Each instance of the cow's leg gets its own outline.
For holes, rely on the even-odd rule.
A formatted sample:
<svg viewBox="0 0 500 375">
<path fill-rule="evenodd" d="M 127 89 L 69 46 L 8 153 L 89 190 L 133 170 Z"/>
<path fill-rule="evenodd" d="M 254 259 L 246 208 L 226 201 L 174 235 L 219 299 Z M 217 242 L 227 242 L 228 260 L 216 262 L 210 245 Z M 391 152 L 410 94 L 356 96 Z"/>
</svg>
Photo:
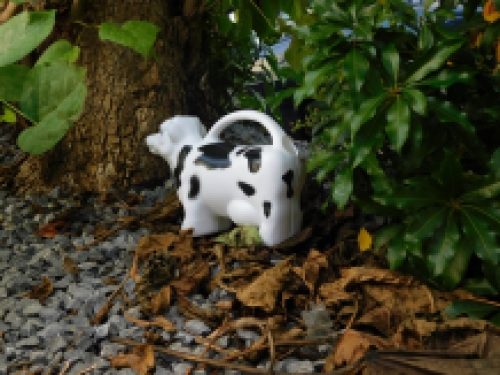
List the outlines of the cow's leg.
<svg viewBox="0 0 500 375">
<path fill-rule="evenodd" d="M 291 213 L 290 205 L 286 202 L 272 201 L 264 201 L 262 205 L 262 219 L 259 228 L 259 234 L 266 245 L 271 246 L 279 244 L 292 235 L 292 222 L 290 221 Z"/>
<path fill-rule="evenodd" d="M 185 216 L 182 225 L 182 229 L 193 228 L 193 236 L 199 236 L 214 233 L 229 229 L 232 224 L 231 220 L 214 214 L 212 210 L 205 205 L 201 200 L 190 200 L 185 203 L 183 201 Z"/>
</svg>

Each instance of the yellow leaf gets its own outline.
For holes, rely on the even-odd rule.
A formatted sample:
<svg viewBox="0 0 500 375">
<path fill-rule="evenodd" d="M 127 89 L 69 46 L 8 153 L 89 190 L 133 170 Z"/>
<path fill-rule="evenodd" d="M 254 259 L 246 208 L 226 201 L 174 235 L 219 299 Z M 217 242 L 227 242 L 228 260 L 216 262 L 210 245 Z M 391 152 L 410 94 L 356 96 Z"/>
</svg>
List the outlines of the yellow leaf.
<svg viewBox="0 0 500 375">
<path fill-rule="evenodd" d="M 371 248 L 373 242 L 372 237 L 367 230 L 363 227 L 360 231 L 358 235 L 358 244 L 361 251 L 365 251 Z"/>
<path fill-rule="evenodd" d="M 500 14 L 496 8 L 493 2 L 493 0 L 488 0 L 485 4 L 483 10 L 483 16 L 486 21 L 491 23 L 496 21 L 500 18 Z"/>
<path fill-rule="evenodd" d="M 471 49 L 472 48 L 476 48 L 480 46 L 482 39 L 484 33 L 478 30 L 472 30 L 470 34 L 469 40 Z"/>
</svg>

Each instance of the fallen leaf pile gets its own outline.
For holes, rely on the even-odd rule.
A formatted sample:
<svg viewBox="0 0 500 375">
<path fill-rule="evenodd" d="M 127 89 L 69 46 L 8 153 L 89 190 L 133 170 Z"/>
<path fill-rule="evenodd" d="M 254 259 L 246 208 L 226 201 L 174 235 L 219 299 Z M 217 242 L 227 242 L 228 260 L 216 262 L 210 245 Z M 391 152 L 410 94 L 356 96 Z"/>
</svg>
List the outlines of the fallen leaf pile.
<svg viewBox="0 0 500 375">
<path fill-rule="evenodd" d="M 239 228 L 217 236 L 193 238 L 190 230 L 180 231 L 178 225 L 182 209 L 174 194 L 169 194 L 163 203 L 150 211 L 124 221 L 128 225 L 150 225 L 152 235 L 141 238 L 134 252 L 134 261 L 128 275 L 136 281 L 136 300 L 129 300 L 121 291 L 126 280 L 122 281 L 92 322 L 101 323 L 117 298 L 122 298 L 126 307 L 140 305 L 147 318 L 139 320 L 125 313 L 125 318 L 135 324 L 146 328 L 145 344 L 117 338 L 112 340 L 128 345 L 131 349 L 128 353 L 110 356 L 112 366 L 130 368 L 143 375 L 151 372 L 155 366 L 155 351 L 198 363 L 196 368 L 230 368 L 255 374 L 268 372 L 236 363 L 241 360 L 256 361 L 266 358 L 273 364 L 289 356 L 325 361 L 323 371 L 354 374 L 492 374 L 491 369 L 499 368 L 500 329 L 484 321 L 465 318 L 451 319 L 442 312 L 454 299 L 473 297 L 462 291 L 450 293 L 433 290 L 411 277 L 388 270 L 382 257 L 371 250 L 372 238 L 359 213 L 352 206 L 341 212 L 320 213 L 317 207 L 322 198 L 320 187 L 311 185 L 307 192 L 311 199 L 304 218 L 305 229 L 296 236 L 275 247 L 263 246 L 253 228 Z M 207 347 L 203 354 L 195 356 L 168 350 L 168 343 L 158 333 L 158 329 L 174 334 L 178 327 L 163 315 L 174 303 L 187 320 L 195 318 L 206 323 L 213 331 L 206 337 L 194 335 L 196 343 Z M 188 297 L 194 294 L 207 295 L 217 288 L 227 291 L 227 298 L 212 305 L 197 306 Z M 51 280 L 45 280 L 27 296 L 44 301 L 52 291 Z M 261 337 L 249 345 L 234 333 L 239 329 L 254 331 Z M 237 343 L 238 350 L 219 347 L 216 340 L 223 335 L 230 335 Z M 70 260 L 65 260 L 64 267 L 68 273 L 78 273 L 78 267 Z M 55 224 L 40 230 L 40 235 L 49 236 L 59 229 Z M 329 352 L 321 356 L 316 349 L 319 344 L 329 344 Z M 222 358 L 217 361 L 209 360 L 208 351 L 222 353 Z M 100 239 L 110 235 L 110 230 L 104 230 Z"/>
</svg>

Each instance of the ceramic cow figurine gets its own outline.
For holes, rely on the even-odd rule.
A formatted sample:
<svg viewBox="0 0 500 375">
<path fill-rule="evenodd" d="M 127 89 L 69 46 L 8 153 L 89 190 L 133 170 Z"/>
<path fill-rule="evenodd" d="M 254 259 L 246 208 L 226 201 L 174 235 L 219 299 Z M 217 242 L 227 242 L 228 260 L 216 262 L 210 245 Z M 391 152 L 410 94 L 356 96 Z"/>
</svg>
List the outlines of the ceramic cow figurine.
<svg viewBox="0 0 500 375">
<path fill-rule="evenodd" d="M 272 118 L 260 112 L 251 110 L 243 110 L 226 115 L 215 124 L 208 133 L 197 117 L 176 116 L 162 123 L 160 127 L 160 132 L 147 137 L 146 142 L 151 152 L 159 155 L 168 161 L 177 185 L 178 196 L 184 208 L 185 215 L 181 229 L 193 228 L 193 236 L 199 236 L 230 229 L 231 221 L 237 224 L 258 226 L 260 235 L 264 243 L 270 246 L 276 245 L 299 232 L 303 215 L 300 208 L 300 197 L 305 178 L 305 161 L 300 159 L 297 149 L 290 138 Z M 235 122 L 245 120 L 256 121 L 265 127 L 272 137 L 272 145 L 243 145 L 235 146 L 221 141 L 219 137 L 224 128 Z"/>
</svg>

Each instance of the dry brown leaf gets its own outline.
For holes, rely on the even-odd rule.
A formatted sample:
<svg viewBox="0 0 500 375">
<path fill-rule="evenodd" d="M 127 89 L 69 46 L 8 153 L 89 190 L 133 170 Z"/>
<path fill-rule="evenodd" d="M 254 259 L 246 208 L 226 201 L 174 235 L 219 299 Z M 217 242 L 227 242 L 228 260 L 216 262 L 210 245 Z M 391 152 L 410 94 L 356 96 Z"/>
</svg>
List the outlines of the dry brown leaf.
<svg viewBox="0 0 500 375">
<path fill-rule="evenodd" d="M 355 299 L 355 293 L 350 293 L 345 291 L 343 284 L 340 279 L 338 281 L 331 283 L 325 283 L 321 284 L 318 291 L 322 301 L 324 302 L 326 306 L 335 306 L 345 301 L 351 301 Z"/>
<path fill-rule="evenodd" d="M 73 259 L 68 256 L 65 256 L 63 260 L 63 267 L 67 273 L 72 274 L 74 275 L 79 273 L 80 270 L 79 269 L 77 264 Z"/>
<path fill-rule="evenodd" d="M 363 357 L 367 352 L 373 349 L 380 350 L 391 348 L 391 343 L 382 338 L 358 331 L 347 329 L 341 337 L 334 351 L 326 358 L 325 369 L 327 372 L 332 371 L 337 368 L 352 364 Z"/>
<path fill-rule="evenodd" d="M 303 242 L 309 238 L 311 236 L 312 232 L 312 227 L 307 227 L 300 232 L 296 235 L 290 238 L 279 244 L 272 247 L 274 249 L 281 249 L 293 247 Z"/>
<path fill-rule="evenodd" d="M 162 314 L 170 307 L 172 295 L 172 290 L 170 285 L 166 285 L 151 299 L 151 310 L 154 315 Z"/>
<path fill-rule="evenodd" d="M 364 267 L 343 268 L 341 271 L 342 278 L 341 279 L 344 289 L 353 284 L 359 284 L 369 282 L 372 284 L 378 283 L 379 284 L 394 284 L 400 286 L 406 286 L 418 284 L 412 276 L 405 276 L 392 270 Z"/>
<path fill-rule="evenodd" d="M 147 258 L 151 254 L 156 251 L 160 251 L 169 248 L 176 241 L 178 236 L 173 233 L 164 233 L 166 234 L 152 235 L 143 237 L 139 239 L 138 244 L 135 250 L 135 253 L 139 261 Z"/>
<path fill-rule="evenodd" d="M 230 271 L 224 272 L 220 272 L 212 279 L 211 283 L 214 288 L 217 286 L 228 291 L 232 292 L 236 292 L 239 287 L 243 287 L 249 284 L 249 280 L 253 279 L 259 275 L 264 271 L 264 267 L 262 265 L 250 264 L 244 264 L 240 267 Z"/>
<path fill-rule="evenodd" d="M 213 328 L 218 327 L 221 323 L 224 317 L 224 313 L 220 311 L 216 310 L 209 310 L 203 309 L 197 306 L 192 303 L 188 299 L 181 295 L 178 295 L 178 306 L 181 313 L 188 319 L 198 319 L 204 321 L 208 325 Z"/>
<path fill-rule="evenodd" d="M 452 352 L 464 353 L 478 356 L 478 358 L 500 358 L 500 335 L 491 332 L 485 331 L 487 332 L 482 332 L 474 336 L 468 338 L 451 346 L 449 350 Z"/>
<path fill-rule="evenodd" d="M 273 267 L 265 271 L 252 282 L 248 285 L 238 290 L 236 296 L 244 305 L 251 307 L 259 307 L 270 313 L 275 308 L 279 295 L 288 279 L 292 268 L 292 261 L 293 257 L 290 257 L 277 264 Z"/>
<path fill-rule="evenodd" d="M 43 238 L 53 238 L 60 233 L 61 228 L 66 227 L 67 223 L 60 221 L 56 221 L 54 222 L 50 222 L 44 225 L 36 230 L 35 233 L 36 234 Z"/>
<path fill-rule="evenodd" d="M 302 266 L 303 267 L 294 267 L 293 269 L 296 274 L 303 280 L 305 284 L 309 289 L 312 295 L 314 294 L 317 281 L 319 277 L 319 273 L 321 268 L 328 268 L 328 262 L 325 255 L 324 255 L 315 249 L 311 249 L 309 253 Z"/>
<path fill-rule="evenodd" d="M 124 313 L 124 317 L 131 322 L 141 327 L 152 327 L 156 326 L 161 328 L 168 332 L 175 332 L 176 328 L 175 324 L 163 317 L 156 317 L 154 322 L 139 319 L 134 317 L 125 311 Z"/>
<path fill-rule="evenodd" d="M 175 280 L 170 281 L 170 285 L 176 290 L 177 294 L 183 295 L 187 295 L 192 293 L 197 290 L 202 283 L 207 280 L 210 274 L 210 267 L 206 260 L 200 258 L 196 260 L 185 264 L 181 268 L 179 274 L 179 278 Z"/>
<path fill-rule="evenodd" d="M 402 315 L 397 311 L 392 310 L 384 306 L 379 306 L 369 311 L 360 317 L 356 322 L 354 326 L 357 327 L 361 325 L 365 326 L 369 326 L 375 328 L 382 334 L 387 337 L 395 333 L 395 331 L 399 325 L 404 319 L 406 316 Z"/>
<path fill-rule="evenodd" d="M 23 295 L 23 297 L 34 299 L 38 299 L 41 305 L 45 305 L 46 300 L 53 290 L 53 284 L 51 280 L 46 276 L 42 276 L 42 282 L 38 285 L 34 286 L 31 291 Z"/>
<path fill-rule="evenodd" d="M 138 375 L 147 375 L 150 370 L 155 367 L 154 349 L 151 345 L 142 344 L 135 347 L 132 353 L 128 354 L 119 354 L 115 356 L 109 356 L 110 361 L 112 367 L 119 368 L 130 368 L 137 371 Z"/>
</svg>

